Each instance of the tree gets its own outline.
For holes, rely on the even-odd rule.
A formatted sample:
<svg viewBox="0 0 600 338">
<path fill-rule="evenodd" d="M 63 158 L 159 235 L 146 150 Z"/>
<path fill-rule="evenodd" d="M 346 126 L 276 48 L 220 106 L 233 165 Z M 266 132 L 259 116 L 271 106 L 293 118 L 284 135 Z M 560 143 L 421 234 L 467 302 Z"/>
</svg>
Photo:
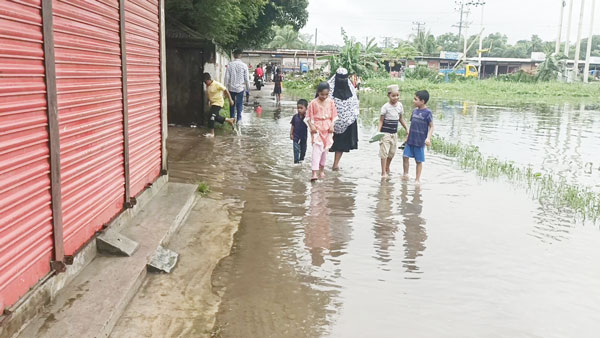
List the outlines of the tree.
<svg viewBox="0 0 600 338">
<path fill-rule="evenodd" d="M 436 41 L 436 45 L 438 46 L 440 51 L 459 51 L 459 38 L 457 34 L 451 33 L 446 33 L 437 37 Z"/>
<path fill-rule="evenodd" d="M 414 46 L 408 43 L 404 43 L 393 49 L 389 49 L 385 51 L 386 56 L 388 57 L 390 61 L 403 61 L 405 62 L 409 60 L 413 60 L 417 57 L 423 54 L 417 50 Z"/>
<path fill-rule="evenodd" d="M 344 29 L 342 28 L 341 33 L 344 41 L 344 45 L 338 54 L 325 57 L 328 61 L 331 70 L 334 71 L 340 67 L 346 68 L 350 73 L 354 73 L 360 76 L 367 77 L 376 72 L 381 67 L 381 61 L 379 56 L 376 51 L 377 45 L 374 43 L 375 39 L 370 40 L 365 46 L 348 37 Z"/>
<path fill-rule="evenodd" d="M 506 51 L 508 42 L 508 38 L 506 35 L 499 33 L 494 33 L 489 35 L 483 39 L 483 46 L 487 48 L 490 46 L 492 47 L 490 52 L 489 52 L 488 56 L 495 57 L 503 57 Z"/>
<path fill-rule="evenodd" d="M 207 40 L 211 40 L 224 47 L 230 49 L 237 47 L 258 47 L 271 39 L 274 33 L 271 27 L 275 24 L 280 26 L 291 25 L 297 30 L 304 26 L 308 17 L 307 8 L 309 0 L 170 0 L 165 2 L 167 15 L 179 21 L 205 36 Z"/>
<path fill-rule="evenodd" d="M 246 29 L 241 32 L 237 44 L 241 47 L 260 47 L 265 45 L 274 37 L 274 32 L 271 27 L 275 25 L 282 27 L 290 24 L 297 32 L 304 27 L 308 19 L 308 15 L 307 8 L 309 0 L 261 0 L 266 3 L 262 12 L 253 25 L 249 25 Z M 241 3 L 247 0 L 237 0 Z"/>
<path fill-rule="evenodd" d="M 535 80 L 538 81 L 548 81 L 557 79 L 558 75 L 562 73 L 564 69 L 564 63 L 559 62 L 565 58 L 563 55 L 558 55 L 551 54 L 553 55 L 548 55 L 546 59 L 538 68 Z"/>
<path fill-rule="evenodd" d="M 530 47 L 529 51 L 528 49 L 529 54 L 536 52 L 543 52 L 544 50 L 544 41 L 537 35 L 532 35 L 531 40 Z"/>
<path fill-rule="evenodd" d="M 432 56 L 439 52 L 435 37 L 428 31 L 426 32 L 422 31 L 414 36 L 413 43 L 415 49 L 419 51 L 423 55 Z"/>
<path fill-rule="evenodd" d="M 268 46 L 269 48 L 294 49 L 299 49 L 307 47 L 307 41 L 307 36 L 303 36 L 298 33 L 292 25 L 287 25 L 283 27 L 273 26 L 275 34 L 271 42 Z M 308 39 L 310 39 L 309 35 Z"/>
</svg>

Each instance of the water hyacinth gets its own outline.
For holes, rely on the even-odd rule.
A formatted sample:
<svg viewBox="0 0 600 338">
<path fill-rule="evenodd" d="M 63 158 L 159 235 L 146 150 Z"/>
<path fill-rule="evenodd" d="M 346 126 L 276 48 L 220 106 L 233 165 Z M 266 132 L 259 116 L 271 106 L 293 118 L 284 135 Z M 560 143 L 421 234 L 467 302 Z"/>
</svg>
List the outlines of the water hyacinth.
<svg viewBox="0 0 600 338">
<path fill-rule="evenodd" d="M 510 161 L 503 161 L 493 157 L 485 157 L 476 146 L 450 142 L 442 137 L 434 136 L 430 150 L 434 152 L 455 159 L 463 169 L 474 170 L 483 178 L 498 178 L 502 177 L 519 184 L 525 184 L 535 197 L 543 203 L 551 203 L 558 207 L 567 207 L 579 213 L 582 217 L 597 220 L 600 216 L 600 194 L 593 192 L 589 188 L 571 184 L 562 178 L 556 178 L 550 175 L 534 171 L 531 167 L 519 167 Z"/>
</svg>

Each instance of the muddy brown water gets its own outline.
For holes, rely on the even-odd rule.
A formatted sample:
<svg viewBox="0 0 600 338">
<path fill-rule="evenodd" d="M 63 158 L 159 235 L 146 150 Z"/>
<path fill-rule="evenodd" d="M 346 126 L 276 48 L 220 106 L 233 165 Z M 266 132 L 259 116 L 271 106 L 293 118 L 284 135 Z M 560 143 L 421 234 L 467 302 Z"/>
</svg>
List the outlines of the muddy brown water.
<svg viewBox="0 0 600 338">
<path fill-rule="evenodd" d="M 264 108 L 262 113 L 245 112 L 241 137 L 226 131 L 213 139 L 202 138 L 203 129 L 169 128 L 170 173 L 172 180 L 190 182 L 205 181 L 215 191 L 245 203 L 231 255 L 222 261 L 212 277 L 214 290 L 222 299 L 213 336 L 221 337 L 599 337 L 600 327 L 600 233 L 597 225 L 579 220 L 569 211 L 539 204 L 525 191 L 504 181 L 483 180 L 471 172 L 462 170 L 451 160 L 428 152 L 421 186 L 400 180 L 401 163 L 397 158 L 392 165 L 393 177 L 383 181 L 379 177 L 378 145 L 366 142 L 374 132 L 370 123 L 361 123 L 359 150 L 344 156 L 340 173 L 327 172 L 327 178 L 315 184 L 309 183 L 310 169 L 308 165 L 294 165 L 288 129 L 294 106 L 285 102 L 281 111 L 276 113 L 269 97 L 258 98 Z M 450 133 L 450 126 L 440 123 L 440 132 Z M 495 139 L 484 132 L 478 139 Z M 453 132 L 467 131 L 458 125 Z"/>
</svg>

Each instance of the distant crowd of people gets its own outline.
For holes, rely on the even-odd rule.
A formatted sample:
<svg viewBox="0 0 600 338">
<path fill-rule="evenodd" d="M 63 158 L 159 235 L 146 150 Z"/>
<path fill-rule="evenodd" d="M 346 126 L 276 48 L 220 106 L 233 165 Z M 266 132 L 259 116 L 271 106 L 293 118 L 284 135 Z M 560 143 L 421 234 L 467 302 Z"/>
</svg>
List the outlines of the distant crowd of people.
<svg viewBox="0 0 600 338">
<path fill-rule="evenodd" d="M 359 77 L 340 67 L 329 81 L 319 84 L 314 100 L 301 99 L 297 103 L 297 112 L 291 120 L 290 138 L 293 142 L 294 162 L 301 163 L 305 158 L 309 131 L 312 145 L 311 182 L 325 178 L 325 166 L 328 152 L 334 152 L 333 171 L 339 171 L 342 155 L 358 148 L 358 131 L 359 103 L 358 92 L 361 82 Z M 433 132 L 433 114 L 427 107 L 429 93 L 424 90 L 415 92 L 413 103 L 415 108 L 412 113 L 410 127 L 404 122 L 404 108 L 400 100 L 400 88 L 396 85 L 392 85 L 387 88 L 388 102 L 382 106 L 377 134 L 371 139 L 380 143 L 379 155 L 383 179 L 390 174 L 390 166 L 398 148 L 403 149 L 403 176 L 408 178 L 410 158 L 414 158 L 416 165 L 416 181 L 420 182 L 423 164 L 425 160 L 425 147 L 430 146 Z M 208 98 L 210 103 L 209 137 L 214 137 L 214 122 L 231 124 L 233 128 L 242 118 L 244 92 L 249 91 L 249 67 L 240 59 L 242 52 L 237 49 L 234 53 L 234 60 L 227 65 L 224 84 L 214 81 L 208 73 L 203 73 L 203 79 L 207 87 Z M 280 69 L 272 64 L 259 65 L 255 69 L 253 74 L 255 78 L 275 82 L 274 93 L 279 103 L 282 90 L 283 77 Z M 225 96 L 230 102 L 230 119 L 224 118 L 219 114 L 224 105 Z M 405 129 L 407 136 L 399 148 L 398 133 L 399 125 Z"/>
</svg>

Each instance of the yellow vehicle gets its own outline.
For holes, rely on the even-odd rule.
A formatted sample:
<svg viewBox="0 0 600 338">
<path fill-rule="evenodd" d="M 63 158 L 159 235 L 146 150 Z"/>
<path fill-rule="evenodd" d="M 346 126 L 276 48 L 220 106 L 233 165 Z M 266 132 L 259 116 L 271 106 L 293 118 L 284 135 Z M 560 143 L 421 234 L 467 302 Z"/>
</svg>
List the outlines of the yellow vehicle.
<svg viewBox="0 0 600 338">
<path fill-rule="evenodd" d="M 455 73 L 456 75 L 475 78 L 479 78 L 478 68 L 474 65 L 468 65 L 464 68 L 456 69 L 455 70 L 451 69 L 444 69 L 440 70 L 440 74 L 445 76 L 450 74 L 451 73 Z"/>
</svg>

